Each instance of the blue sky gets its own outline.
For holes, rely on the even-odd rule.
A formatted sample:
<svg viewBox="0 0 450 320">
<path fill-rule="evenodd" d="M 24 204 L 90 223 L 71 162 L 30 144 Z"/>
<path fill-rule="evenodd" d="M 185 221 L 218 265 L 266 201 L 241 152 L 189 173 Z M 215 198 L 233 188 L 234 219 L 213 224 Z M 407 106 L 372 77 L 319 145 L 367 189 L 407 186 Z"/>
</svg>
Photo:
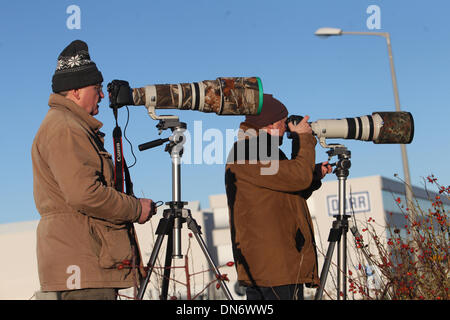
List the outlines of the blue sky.
<svg viewBox="0 0 450 320">
<path fill-rule="evenodd" d="M 309 115 L 311 120 L 350 117 L 395 110 L 386 43 L 382 37 L 346 36 L 323 39 L 314 36 L 314 31 L 320 27 L 338 27 L 348 31 L 381 31 L 390 33 L 402 109 L 413 114 L 415 122 L 415 135 L 413 143 L 407 146 L 411 178 L 413 185 L 422 185 L 422 179 L 432 173 L 446 186 L 449 182 L 448 160 L 450 155 L 448 137 L 450 86 L 450 30 L 448 26 L 449 2 L 444 0 L 420 1 L 407 0 L 385 1 L 346 0 L 302 1 L 209 1 L 203 0 L 181 1 L 5 1 L 0 8 L 0 94 L 2 113 L 0 122 L 1 162 L 0 223 L 39 219 L 34 205 L 30 149 L 35 134 L 48 109 L 47 104 L 57 57 L 64 47 L 73 40 L 80 39 L 88 43 L 91 57 L 102 71 L 106 84 L 114 79 L 127 79 L 134 88 L 149 84 L 189 82 L 215 79 L 221 76 L 260 76 L 266 93 L 271 93 L 286 105 L 291 114 Z M 168 136 L 167 131 L 158 137 L 156 122 L 149 117 L 144 107 L 131 107 L 127 135 L 134 147 L 137 163 L 131 170 L 136 195 L 164 201 L 171 201 L 171 158 L 161 147 L 141 152 L 137 151 L 137 144 Z M 403 176 L 400 145 L 376 145 L 370 142 L 335 140 L 346 145 L 352 153 L 352 165 L 349 178 L 376 175 L 392 178 L 395 172 Z M 183 164 L 182 171 L 182 198 L 187 201 L 200 200 L 203 209 L 209 206 L 208 195 L 224 193 L 224 164 L 202 164 Z M 225 117 L 197 112 L 164 110 L 164 114 L 175 114 L 193 130 L 195 121 L 201 121 L 203 132 L 216 128 L 225 135 L 225 130 L 237 128 L 244 117 Z M 107 149 L 112 152 L 113 115 L 108 106 L 108 99 L 103 99 L 98 119 L 103 122 Z M 378 5 L 381 13 L 381 30 L 369 30 L 367 24 L 369 5 Z M 77 5 L 81 10 L 80 29 L 69 29 L 65 23 L 70 16 L 65 10 L 71 5 Z M 317 162 L 327 160 L 326 150 L 317 145 L 316 158 Z M 119 120 L 123 130 L 126 117 L 126 109 L 120 109 Z M 125 156 L 129 164 L 133 162 L 129 145 L 125 143 Z M 212 142 L 198 138 L 204 149 Z M 288 154 L 290 150 L 286 138 L 284 148 Z M 325 179 L 337 179 L 333 174 Z"/>
</svg>

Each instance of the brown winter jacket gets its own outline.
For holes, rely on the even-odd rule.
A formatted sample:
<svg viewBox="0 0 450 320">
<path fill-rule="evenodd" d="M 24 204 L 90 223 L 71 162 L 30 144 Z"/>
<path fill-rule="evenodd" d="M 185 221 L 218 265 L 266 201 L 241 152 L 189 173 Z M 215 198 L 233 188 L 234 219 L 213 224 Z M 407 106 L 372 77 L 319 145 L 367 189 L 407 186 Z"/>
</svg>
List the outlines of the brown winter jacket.
<svg viewBox="0 0 450 320">
<path fill-rule="evenodd" d="M 113 165 L 111 156 L 103 147 L 103 138 L 99 130 L 102 124 L 83 109 L 70 100 L 58 94 L 52 94 L 49 99 L 50 108 L 35 137 L 32 147 L 33 178 L 35 204 L 41 216 L 37 231 L 37 249 L 38 271 L 42 291 L 57 291 L 73 289 L 106 287 L 121 288 L 134 286 L 134 276 L 129 268 L 117 268 L 125 260 L 131 260 L 136 251 L 132 252 L 132 223 L 137 221 L 141 212 L 140 200 L 116 191 L 114 187 Z"/>
<path fill-rule="evenodd" d="M 240 149 L 249 151 L 252 139 L 257 139 L 257 146 L 261 146 L 262 134 L 256 138 L 239 139 L 235 144 L 228 158 L 225 177 L 227 197 L 230 217 L 231 237 L 238 276 L 240 283 L 247 286 L 260 286 L 267 287 L 302 283 L 315 286 L 319 284 L 317 272 L 317 258 L 314 240 L 313 226 L 306 200 L 313 190 L 320 186 L 320 182 L 313 187 L 313 175 L 315 167 L 315 149 L 316 139 L 310 134 L 299 135 L 300 149 L 294 159 L 288 160 L 282 151 L 277 148 L 279 161 L 277 162 L 278 170 L 273 174 L 261 174 L 261 169 L 274 164 L 264 164 L 259 156 L 255 164 L 251 155 L 245 154 L 246 163 L 242 162 L 242 154 L 238 156 L 235 152 L 240 142 L 246 145 Z M 247 131 L 249 125 L 243 122 L 240 129 Z"/>
</svg>

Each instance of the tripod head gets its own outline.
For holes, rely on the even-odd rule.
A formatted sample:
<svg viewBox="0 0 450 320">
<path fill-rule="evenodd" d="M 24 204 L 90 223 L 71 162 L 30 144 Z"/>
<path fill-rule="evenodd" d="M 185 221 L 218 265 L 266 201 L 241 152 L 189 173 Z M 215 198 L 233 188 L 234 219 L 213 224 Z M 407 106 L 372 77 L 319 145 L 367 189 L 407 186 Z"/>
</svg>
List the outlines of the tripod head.
<svg viewBox="0 0 450 320">
<path fill-rule="evenodd" d="M 176 130 L 186 129 L 186 123 L 180 122 L 178 118 L 164 118 L 163 120 L 162 118 L 156 126 L 158 128 L 159 132 L 159 134 L 161 134 L 163 130 L 171 129 L 172 133 L 173 132 Z"/>
<path fill-rule="evenodd" d="M 166 145 L 165 151 L 169 152 L 173 157 L 173 150 L 177 155 L 182 156 L 183 147 L 182 146 L 185 141 L 184 136 L 184 132 L 187 127 L 186 123 L 180 122 L 178 118 L 162 118 L 156 126 L 159 132 L 159 136 L 162 132 L 162 131 L 170 129 L 172 131 L 172 135 L 170 137 L 163 139 L 158 139 L 142 144 L 138 146 L 139 150 L 142 151 L 155 147 L 159 146 L 166 142 L 170 141 L 170 143 Z"/>
<path fill-rule="evenodd" d="M 338 178 L 340 177 L 344 177 L 344 178 L 348 177 L 349 173 L 349 169 L 351 166 L 351 160 L 350 162 L 351 152 L 345 146 L 337 144 L 338 145 L 328 145 L 331 149 L 327 151 L 328 157 L 328 161 L 329 159 L 330 161 L 333 156 L 338 156 L 338 162 L 330 165 L 336 165 L 334 172 L 337 176 Z"/>
</svg>

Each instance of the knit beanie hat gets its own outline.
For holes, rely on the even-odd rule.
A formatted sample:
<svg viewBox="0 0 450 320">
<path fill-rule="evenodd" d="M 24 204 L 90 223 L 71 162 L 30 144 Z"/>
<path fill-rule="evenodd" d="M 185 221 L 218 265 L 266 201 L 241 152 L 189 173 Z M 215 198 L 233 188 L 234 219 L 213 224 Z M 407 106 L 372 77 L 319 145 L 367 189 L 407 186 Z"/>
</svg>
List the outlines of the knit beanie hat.
<svg viewBox="0 0 450 320">
<path fill-rule="evenodd" d="M 87 44 L 80 40 L 75 40 L 68 45 L 61 53 L 58 58 L 57 67 L 52 79 L 52 90 L 56 93 L 64 91 L 86 87 L 92 85 L 98 84 L 103 82 L 103 78 L 101 72 L 98 70 L 96 65 L 90 58 Z"/>
<path fill-rule="evenodd" d="M 288 112 L 285 106 L 281 102 L 276 99 L 270 94 L 263 94 L 263 102 L 262 109 L 259 115 L 247 115 L 244 121 L 258 128 L 262 128 L 266 126 L 276 122 L 288 116 Z"/>
</svg>

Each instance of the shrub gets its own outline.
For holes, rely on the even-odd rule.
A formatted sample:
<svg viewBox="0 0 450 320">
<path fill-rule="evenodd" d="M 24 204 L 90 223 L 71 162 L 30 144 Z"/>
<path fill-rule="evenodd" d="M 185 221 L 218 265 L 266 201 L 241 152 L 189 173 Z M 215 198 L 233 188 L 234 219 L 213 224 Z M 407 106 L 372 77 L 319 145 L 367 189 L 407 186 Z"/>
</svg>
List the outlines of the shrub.
<svg viewBox="0 0 450 320">
<path fill-rule="evenodd" d="M 449 238 L 450 234 L 448 213 L 442 200 L 449 199 L 450 187 L 441 186 L 432 174 L 425 181 L 425 187 L 431 205 L 430 209 L 422 209 L 416 198 L 409 206 L 400 198 L 395 199 L 403 217 L 404 224 L 403 228 L 399 228 L 398 223 L 392 223 L 392 213 L 387 213 L 385 237 L 380 235 L 378 226 L 372 218 L 356 223 L 362 225 L 362 235 L 356 231 L 355 246 L 358 261 L 356 270 L 349 272 L 348 279 L 349 283 L 348 288 L 350 297 L 357 299 L 382 299 L 403 300 L 408 299 L 449 300 L 448 288 L 450 283 L 449 276 L 450 265 L 449 260 Z M 438 192 L 432 194 L 428 192 L 427 185 L 432 185 Z M 370 274 L 364 265 L 372 265 L 374 274 Z"/>
</svg>

